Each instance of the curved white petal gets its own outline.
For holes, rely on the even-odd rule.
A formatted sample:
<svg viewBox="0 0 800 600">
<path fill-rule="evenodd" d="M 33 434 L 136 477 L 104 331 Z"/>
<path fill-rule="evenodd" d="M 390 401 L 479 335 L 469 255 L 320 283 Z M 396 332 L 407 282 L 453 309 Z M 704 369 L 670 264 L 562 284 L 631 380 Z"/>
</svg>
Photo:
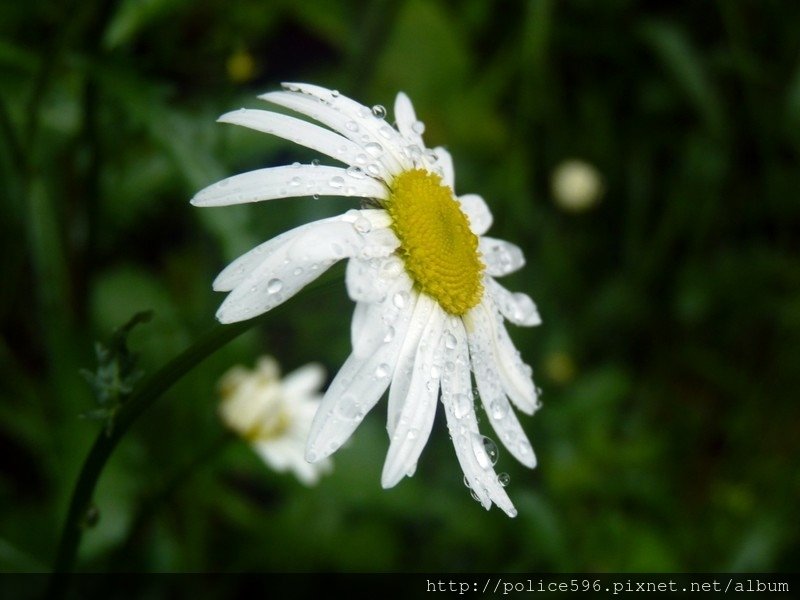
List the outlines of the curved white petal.
<svg viewBox="0 0 800 600">
<path fill-rule="evenodd" d="M 387 416 L 387 431 L 391 439 L 394 436 L 399 418 L 406 400 L 409 394 L 415 360 L 424 330 L 436 303 L 429 295 L 412 293 L 401 294 L 393 296 L 393 303 L 404 305 L 415 302 L 411 325 L 405 337 L 404 343 L 399 349 L 399 355 L 388 399 Z"/>
<path fill-rule="evenodd" d="M 507 320 L 517 325 L 524 326 L 536 326 L 540 325 L 542 321 L 537 308 L 532 299 L 526 294 L 520 292 L 512 293 L 494 279 L 488 276 L 484 278 L 484 285 L 501 313 Z"/>
<path fill-rule="evenodd" d="M 380 175 L 385 178 L 387 174 L 396 174 L 411 165 L 401 151 L 402 145 L 400 136 L 394 128 L 372 115 L 370 109 L 341 96 L 334 98 L 329 91 L 313 86 L 317 90 L 324 90 L 315 94 L 306 93 L 310 86 L 303 85 L 304 93 L 282 91 L 263 94 L 259 98 L 309 116 L 358 144 L 364 149 L 367 172 L 372 170 L 368 167 L 372 163 L 376 164 Z M 359 165 L 363 162 L 357 161 Z"/>
<path fill-rule="evenodd" d="M 439 146 L 433 149 L 433 150 L 437 158 L 435 164 L 441 169 L 441 173 L 444 183 L 452 189 L 454 190 L 455 186 L 455 172 L 452 157 L 448 150 L 441 146 Z"/>
<path fill-rule="evenodd" d="M 340 216 L 324 219 L 303 225 L 283 233 L 259 245 L 237 258 L 221 271 L 215 279 L 211 288 L 216 291 L 230 291 L 248 277 L 256 267 L 268 259 L 270 255 L 300 235 L 319 227 L 321 223 L 328 223 L 343 220 Z"/>
<path fill-rule="evenodd" d="M 503 370 L 503 365 L 497 363 L 497 357 L 494 351 L 491 327 L 483 306 L 479 305 L 466 316 L 471 363 L 480 397 L 493 428 L 506 448 L 524 465 L 533 468 L 536 463 L 535 455 L 526 435 L 509 404 L 504 387 L 498 372 Z"/>
<path fill-rule="evenodd" d="M 390 383 L 398 356 L 398 350 L 404 339 L 411 319 L 411 310 L 408 306 L 393 322 L 394 335 L 386 339 L 371 354 L 364 358 L 359 358 L 352 353 L 339 371 L 325 394 L 312 424 L 306 449 L 307 461 L 314 462 L 329 455 L 341 446 L 349 437 L 364 417 L 380 398 Z"/>
<path fill-rule="evenodd" d="M 268 111 L 252 109 L 242 109 L 224 114 L 217 120 L 226 123 L 235 124 L 280 137 L 320 152 L 349 165 L 358 165 L 360 161 L 358 157 L 364 154 L 362 146 L 338 134 L 314 124 L 294 117 Z"/>
<path fill-rule="evenodd" d="M 467 338 L 462 324 L 459 319 L 445 334 L 445 367 L 442 379 L 442 401 L 445 411 L 449 431 L 457 457 L 467 482 L 484 508 L 489 509 L 493 501 L 510 516 L 515 517 L 517 512 L 500 482 L 483 445 L 483 438 L 480 434 L 473 401 Z"/>
<path fill-rule="evenodd" d="M 353 353 L 357 358 L 364 358 L 373 353 L 380 344 L 391 339 L 396 334 L 394 324 L 401 312 L 407 309 L 404 302 L 395 302 L 396 298 L 408 298 L 410 303 L 415 302 L 415 297 L 411 294 L 412 280 L 403 272 L 391 281 L 379 299 L 369 302 L 358 302 L 354 314 L 351 330 Z"/>
<path fill-rule="evenodd" d="M 394 113 L 397 127 L 401 135 L 412 144 L 416 144 L 423 148 L 424 145 L 420 133 L 415 130 L 417 119 L 412 103 L 408 96 L 403 92 L 399 92 L 395 98 Z"/>
<path fill-rule="evenodd" d="M 437 364 L 440 352 L 439 347 L 445 320 L 445 313 L 436 303 L 425 326 L 415 358 L 407 394 L 395 429 L 391 437 L 391 442 L 382 473 L 381 483 L 385 489 L 394 486 L 407 474 L 413 471 L 430 434 L 434 419 L 439 391 L 441 367 Z"/>
<path fill-rule="evenodd" d="M 282 303 L 319 276 L 338 260 L 358 253 L 364 243 L 363 237 L 349 223 L 336 219 L 320 221 L 311 224 L 275 249 L 241 281 L 232 290 L 217 312 L 217 319 L 224 324 L 245 320 L 267 311 Z"/>
<path fill-rule="evenodd" d="M 482 341 L 486 346 L 484 351 L 491 357 L 501 384 L 506 394 L 519 409 L 527 414 L 532 414 L 540 407 L 537 390 L 533 382 L 531 367 L 523 362 L 500 317 L 490 300 L 486 299 L 468 314 L 475 324 L 475 330 L 471 338 L 480 336 Z"/>
<path fill-rule="evenodd" d="M 204 207 L 221 206 L 268 200 L 279 198 L 315 195 L 352 196 L 371 198 L 388 199 L 389 191 L 384 184 L 370 177 L 355 178 L 347 174 L 347 170 L 337 167 L 309 165 L 281 166 L 255 170 L 224 179 L 199 191 L 191 201 L 193 205 Z"/>
<path fill-rule="evenodd" d="M 466 194 L 458 197 L 462 209 L 468 217 L 471 231 L 479 236 L 485 234 L 490 227 L 493 221 L 493 217 L 488 206 L 482 197 L 476 194 Z"/>
<path fill-rule="evenodd" d="M 487 274 L 496 277 L 507 275 L 518 270 L 524 266 L 525 262 L 524 256 L 521 249 L 517 246 L 504 240 L 484 236 L 479 239 L 479 249 L 483 257 L 483 261 L 486 267 Z"/>
</svg>

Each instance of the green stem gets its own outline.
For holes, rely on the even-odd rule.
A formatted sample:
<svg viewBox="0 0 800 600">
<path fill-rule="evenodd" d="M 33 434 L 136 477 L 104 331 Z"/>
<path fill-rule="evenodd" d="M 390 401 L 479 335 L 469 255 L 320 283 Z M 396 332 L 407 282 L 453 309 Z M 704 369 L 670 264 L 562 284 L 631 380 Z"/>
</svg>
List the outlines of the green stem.
<svg viewBox="0 0 800 600">
<path fill-rule="evenodd" d="M 77 552 L 86 524 L 86 517 L 91 511 L 91 501 L 99 477 L 108 459 L 119 441 L 139 416 L 182 377 L 214 352 L 246 331 L 283 311 L 284 304 L 259 317 L 236 324 L 216 326 L 202 335 L 198 341 L 147 380 L 131 397 L 116 414 L 113 428 L 109 431 L 105 428 L 99 433 L 83 465 L 74 489 L 69 509 L 64 524 L 51 578 L 48 586 L 47 597 L 56 598 L 65 594 L 69 574 L 73 569 Z M 329 293 L 334 289 L 341 274 L 340 269 L 334 269 L 307 288 L 307 292 Z"/>
<path fill-rule="evenodd" d="M 53 569 L 50 591 L 52 595 L 56 590 L 52 582 L 58 580 L 60 590 L 64 591 L 64 578 L 72 569 L 85 526 L 85 518 L 91 507 L 91 501 L 97 481 L 109 457 L 119 441 L 139 416 L 184 375 L 208 356 L 261 321 L 264 317 L 227 326 L 218 325 L 209 330 L 194 344 L 156 373 L 125 403 L 116 415 L 113 428 L 109 432 L 104 428 L 97 437 L 84 463 L 74 489 Z"/>
</svg>

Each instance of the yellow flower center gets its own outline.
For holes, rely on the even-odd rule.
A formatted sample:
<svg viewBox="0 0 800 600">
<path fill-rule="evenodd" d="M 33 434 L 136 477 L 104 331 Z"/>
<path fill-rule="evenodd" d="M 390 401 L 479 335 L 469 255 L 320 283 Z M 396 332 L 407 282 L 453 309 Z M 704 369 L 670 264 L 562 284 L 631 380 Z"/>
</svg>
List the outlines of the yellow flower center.
<svg viewBox="0 0 800 600">
<path fill-rule="evenodd" d="M 434 298 L 446 312 L 460 317 L 480 301 L 483 291 L 481 278 L 484 267 L 478 252 L 478 237 L 470 230 L 468 218 L 463 212 L 450 187 L 443 184 L 440 176 L 421 169 L 402 172 L 392 181 L 391 195 L 386 208 L 392 219 L 392 228 L 400 241 L 400 254 L 404 261 L 406 269 L 420 291 Z"/>
</svg>

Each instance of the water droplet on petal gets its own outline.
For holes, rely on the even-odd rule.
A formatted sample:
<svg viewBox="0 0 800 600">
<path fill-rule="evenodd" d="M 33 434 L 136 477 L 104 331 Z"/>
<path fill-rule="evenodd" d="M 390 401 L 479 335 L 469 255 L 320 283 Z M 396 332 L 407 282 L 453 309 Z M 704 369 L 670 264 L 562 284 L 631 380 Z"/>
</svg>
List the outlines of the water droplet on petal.
<svg viewBox="0 0 800 600">
<path fill-rule="evenodd" d="M 359 128 L 358 124 L 354 121 L 351 120 L 346 123 L 345 126 L 346 129 L 352 132 L 357 132 Z"/>
<path fill-rule="evenodd" d="M 361 216 L 353 223 L 353 227 L 360 233 L 367 233 L 371 230 L 372 226 L 371 222 L 366 218 Z"/>
<path fill-rule="evenodd" d="M 375 377 L 378 379 L 383 379 L 387 377 L 390 373 L 390 367 L 387 363 L 382 363 L 378 365 L 375 371 Z"/>
<path fill-rule="evenodd" d="M 498 452 L 496 444 L 489 438 L 473 432 L 472 437 L 472 449 L 479 466 L 486 471 L 493 467 L 497 460 Z"/>
<path fill-rule="evenodd" d="M 407 292 L 397 292 L 393 297 L 393 304 L 399 309 L 404 308 L 408 300 L 408 296 Z"/>
<path fill-rule="evenodd" d="M 507 402 L 503 402 L 499 400 L 493 400 L 490 404 L 489 408 L 490 416 L 495 420 L 501 420 L 505 417 L 508 412 L 510 407 Z"/>
<path fill-rule="evenodd" d="M 291 164 L 292 169 L 293 168 L 299 168 L 301 167 L 301 163 L 296 161 Z"/>
<path fill-rule="evenodd" d="M 379 143 L 375 142 L 370 142 L 365 145 L 364 148 L 370 155 L 376 158 L 383 154 L 384 150 L 383 146 Z"/>
<path fill-rule="evenodd" d="M 311 160 L 311 166 L 315 167 L 320 165 L 320 163 L 319 159 L 315 159 L 317 158 Z"/>
<path fill-rule="evenodd" d="M 276 278 L 269 280 L 267 286 L 267 290 L 269 294 L 276 294 L 282 289 L 283 285 L 282 281 Z"/>
<path fill-rule="evenodd" d="M 349 393 L 342 396 L 336 406 L 336 410 L 339 416 L 343 419 L 350 421 L 358 419 L 361 411 L 360 410 L 358 399 L 352 394 Z"/>
<path fill-rule="evenodd" d="M 452 407 L 453 413 L 456 419 L 460 419 L 467 415 L 473 407 L 472 399 L 468 395 L 461 393 L 457 393 L 453 395 Z"/>
<path fill-rule="evenodd" d="M 340 94 L 340 93 L 338 90 L 334 89 L 330 91 L 332 98 L 338 98 Z"/>
<path fill-rule="evenodd" d="M 345 182 L 344 183 L 344 179 L 340 176 L 334 176 L 328 182 L 330 186 L 331 187 L 335 189 L 339 189 L 343 187 Z"/>
<path fill-rule="evenodd" d="M 417 429 L 415 428 L 410 428 L 407 433 L 407 437 L 409 440 L 413 440 L 417 438 L 419 433 Z"/>
<path fill-rule="evenodd" d="M 511 481 L 511 477 L 508 473 L 502 472 L 497 475 L 497 480 L 499 484 L 503 487 L 507 487 Z"/>
<path fill-rule="evenodd" d="M 296 187 L 301 185 L 302 181 L 300 177 L 294 177 L 290 180 L 289 185 L 292 187 Z"/>
<path fill-rule="evenodd" d="M 425 130 L 425 126 L 424 122 L 418 120 L 413 123 L 411 128 L 413 132 L 419 135 L 423 134 Z"/>
<path fill-rule="evenodd" d="M 358 166 L 351 166 L 346 169 L 347 175 L 356 179 L 363 179 L 366 175 L 363 169 Z"/>
<path fill-rule="evenodd" d="M 395 334 L 395 329 L 391 326 L 387 328 L 383 341 L 385 343 L 389 343 L 393 339 Z"/>
<path fill-rule="evenodd" d="M 445 348 L 452 350 L 457 347 L 457 340 L 455 336 L 451 332 L 447 331 L 444 335 Z"/>
<path fill-rule="evenodd" d="M 387 113 L 385 107 L 379 104 L 372 106 L 372 114 L 376 117 L 381 119 L 385 118 Z"/>
</svg>

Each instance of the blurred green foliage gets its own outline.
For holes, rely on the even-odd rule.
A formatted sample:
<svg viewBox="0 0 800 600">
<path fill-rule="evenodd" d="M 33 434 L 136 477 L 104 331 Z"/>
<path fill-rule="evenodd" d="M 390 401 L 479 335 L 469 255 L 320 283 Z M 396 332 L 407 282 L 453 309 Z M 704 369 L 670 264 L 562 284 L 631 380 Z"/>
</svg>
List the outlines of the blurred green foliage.
<svg viewBox="0 0 800 600">
<path fill-rule="evenodd" d="M 0 328 L 0 570 L 47 570 L 75 477 L 100 424 L 78 418 L 94 404 L 80 370 L 94 365 L 93 346 L 141 310 L 154 310 L 153 320 L 132 330 L 127 344 L 151 374 L 210 326 L 221 297 L 209 288 L 216 271 L 240 253 L 285 229 L 348 208 L 347 201 L 303 199 L 215 210 L 192 209 L 186 201 L 201 187 L 227 174 L 314 156 L 278 139 L 215 123 L 216 116 L 238 106 L 259 106 L 255 96 L 289 79 L 337 88 L 367 104 L 391 104 L 398 89 L 408 92 L 425 124 L 428 145 L 447 145 L 455 158 L 458 193 L 478 192 L 488 199 L 496 218 L 491 234 L 521 244 L 529 264 L 506 283 L 536 298 L 545 325 L 511 332 L 544 392 L 544 409 L 532 419 L 521 417 L 538 453 L 540 467 L 528 473 L 502 451 L 498 468 L 511 474 L 510 494 L 520 512 L 514 521 L 469 499 L 440 414 L 415 476 L 385 492 L 378 479 L 387 445 L 381 404 L 335 457 L 335 472 L 312 490 L 266 469 L 244 444 L 219 446 L 216 381 L 232 364 L 252 364 L 261 353 L 275 354 L 287 370 L 321 360 L 332 375 L 348 354 L 350 304 L 344 288 L 320 311 L 313 295 L 298 295 L 280 318 L 224 347 L 178 384 L 127 435 L 102 475 L 95 500 L 100 520 L 84 535 L 81 570 L 270 571 L 790 570 L 800 564 L 797 461 L 800 448 L 800 37 L 800 5 L 775 0 L 724 2 L 385 0 L 375 2 L 170 0 L 33 1 L 0 3 Z M 554 167 L 574 156 L 593 163 L 603 175 L 603 201 L 582 214 L 565 213 L 553 201 L 549 181 Z"/>
</svg>

